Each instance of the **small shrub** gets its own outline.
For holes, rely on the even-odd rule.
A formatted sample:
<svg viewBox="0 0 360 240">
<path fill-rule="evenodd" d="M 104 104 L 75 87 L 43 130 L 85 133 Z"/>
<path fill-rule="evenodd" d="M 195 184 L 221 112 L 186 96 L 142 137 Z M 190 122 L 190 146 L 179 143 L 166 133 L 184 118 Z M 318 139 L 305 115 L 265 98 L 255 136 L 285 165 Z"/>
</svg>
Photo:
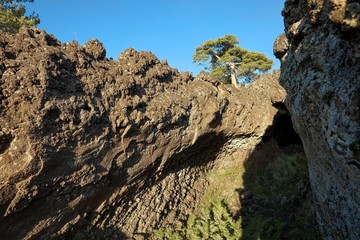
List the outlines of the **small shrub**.
<svg viewBox="0 0 360 240">
<path fill-rule="evenodd" d="M 222 200 L 211 204 L 210 208 L 205 208 L 197 214 L 191 214 L 188 218 L 185 224 L 174 231 L 155 230 L 152 238 L 156 240 L 171 240 L 186 239 L 199 240 L 206 239 L 233 240 L 240 239 L 242 234 L 241 227 L 241 219 L 236 220 L 231 216 L 230 212 L 226 203 Z"/>
</svg>

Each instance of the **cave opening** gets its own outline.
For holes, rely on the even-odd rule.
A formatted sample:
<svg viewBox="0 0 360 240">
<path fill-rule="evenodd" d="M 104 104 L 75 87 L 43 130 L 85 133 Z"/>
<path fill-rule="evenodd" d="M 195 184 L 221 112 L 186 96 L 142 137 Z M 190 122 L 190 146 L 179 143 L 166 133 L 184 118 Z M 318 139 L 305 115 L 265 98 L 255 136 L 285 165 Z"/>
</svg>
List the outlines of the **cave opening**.
<svg viewBox="0 0 360 240">
<path fill-rule="evenodd" d="M 301 145 L 302 147 L 302 142 L 300 137 L 294 129 L 292 120 L 288 110 L 283 102 L 276 102 L 272 105 L 279 110 L 278 111 L 274 117 L 272 125 L 268 130 L 267 135 L 266 133 L 267 138 L 271 138 L 275 140 L 278 145 L 283 148 L 288 146 L 291 145 Z"/>
</svg>

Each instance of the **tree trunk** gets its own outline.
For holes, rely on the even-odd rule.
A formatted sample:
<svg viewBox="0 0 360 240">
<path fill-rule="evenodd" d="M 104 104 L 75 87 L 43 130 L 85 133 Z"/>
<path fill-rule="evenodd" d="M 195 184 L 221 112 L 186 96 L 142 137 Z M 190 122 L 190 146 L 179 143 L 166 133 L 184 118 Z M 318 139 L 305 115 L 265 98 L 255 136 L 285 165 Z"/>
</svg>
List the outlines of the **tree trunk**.
<svg viewBox="0 0 360 240">
<path fill-rule="evenodd" d="M 236 77 L 236 73 L 235 64 L 234 62 L 230 62 L 229 66 L 230 65 L 231 82 L 236 88 L 238 85 Z"/>
</svg>

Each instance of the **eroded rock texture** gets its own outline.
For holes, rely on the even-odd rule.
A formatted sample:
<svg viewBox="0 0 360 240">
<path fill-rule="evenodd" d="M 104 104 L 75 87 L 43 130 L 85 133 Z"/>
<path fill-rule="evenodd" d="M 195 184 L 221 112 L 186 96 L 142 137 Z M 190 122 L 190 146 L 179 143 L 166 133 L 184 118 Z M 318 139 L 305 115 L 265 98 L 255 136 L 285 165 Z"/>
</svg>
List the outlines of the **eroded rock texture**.
<svg viewBox="0 0 360 240">
<path fill-rule="evenodd" d="M 360 81 L 360 2 L 350 0 L 316 0 L 312 1 L 304 0 L 297 1 L 288 0 L 282 13 L 284 17 L 286 35 L 279 36 L 274 45 L 274 51 L 277 57 L 281 59 L 281 83 L 287 91 L 286 105 L 290 111 L 295 128 L 302 139 L 309 162 L 310 177 L 317 207 L 317 216 L 324 239 L 359 239 L 360 233 L 360 133 L 359 127 Z"/>
<path fill-rule="evenodd" d="M 150 52 L 137 52 L 133 49 L 126 50 L 119 57 L 119 61 L 105 59 L 105 49 L 99 41 L 91 40 L 82 47 L 75 42 L 63 44 L 43 31 L 32 28 L 22 30 L 16 35 L 2 33 L 0 37 L 0 170 L 0 225 L 1 239 L 119 239 L 147 234 L 155 228 L 171 226 L 192 212 L 207 186 L 205 175 L 213 166 L 224 164 L 235 156 L 245 157 L 261 139 L 277 111 L 271 103 L 284 100 L 284 91 L 277 83 L 276 73 L 260 79 L 250 87 L 237 89 L 229 85 L 220 84 L 205 73 L 194 78 L 188 73 L 180 73 L 159 60 Z"/>
</svg>

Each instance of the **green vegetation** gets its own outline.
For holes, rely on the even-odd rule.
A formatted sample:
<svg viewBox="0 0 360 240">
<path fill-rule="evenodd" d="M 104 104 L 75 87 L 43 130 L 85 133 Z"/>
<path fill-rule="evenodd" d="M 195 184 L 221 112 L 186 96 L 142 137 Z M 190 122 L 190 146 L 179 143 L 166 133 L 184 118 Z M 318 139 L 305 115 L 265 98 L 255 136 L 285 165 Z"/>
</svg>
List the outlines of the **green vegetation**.
<svg viewBox="0 0 360 240">
<path fill-rule="evenodd" d="M 206 41 L 196 48 L 196 52 L 193 56 L 193 60 L 195 63 L 208 65 L 207 69 L 209 70 L 211 74 L 225 83 L 231 83 L 236 86 L 240 77 L 243 81 L 243 83 L 249 83 L 255 79 L 257 75 L 256 72 L 265 72 L 272 68 L 273 61 L 263 54 L 256 52 L 249 51 L 238 46 L 239 42 L 236 36 L 232 35 L 226 35 L 223 37 Z"/>
<path fill-rule="evenodd" d="M 15 33 L 23 26 L 35 26 L 40 23 L 39 16 L 34 13 L 26 17 L 26 6 L 23 4 L 26 2 L 32 2 L 35 0 L 0 0 L 0 31 L 10 32 Z"/>
<path fill-rule="evenodd" d="M 262 239 L 266 240 L 271 239 L 283 239 L 282 236 L 283 231 L 284 233 L 287 224 L 280 219 L 276 217 L 271 217 L 261 214 L 255 214 L 252 218 L 250 223 L 247 225 L 243 239 L 257 239 Z"/>
<path fill-rule="evenodd" d="M 268 163 L 263 174 L 261 176 L 257 175 L 253 175 L 247 174 L 246 177 L 247 177 L 246 181 L 253 182 L 251 189 L 253 193 L 262 198 L 267 200 L 272 204 L 276 204 L 281 201 L 283 196 L 288 196 L 294 193 L 294 187 L 298 184 L 306 184 L 302 181 L 307 179 L 307 162 L 305 156 L 301 154 L 297 153 L 290 155 L 283 155 L 279 156 L 273 161 Z"/>
<path fill-rule="evenodd" d="M 165 232 L 160 230 L 155 231 L 153 239 L 171 240 L 184 239 L 198 240 L 209 239 L 224 239 L 233 240 L 240 239 L 242 233 L 241 230 L 241 220 L 235 220 L 231 215 L 225 201 L 211 203 L 210 207 L 202 209 L 199 214 L 191 214 L 188 218 L 184 227 L 181 226 L 176 230 L 174 232 L 168 231 Z"/>
<path fill-rule="evenodd" d="M 320 239 L 317 227 L 314 207 L 308 174 L 307 160 L 301 148 L 292 147 L 283 149 L 271 143 L 262 146 L 253 153 L 245 163 L 241 162 L 229 157 L 223 166 L 208 174 L 207 178 L 209 185 L 199 206 L 188 218 L 183 224 L 172 231 L 168 229 L 164 231 L 160 230 L 155 231 L 153 239 L 173 240 L 180 239 L 233 239 L 256 240 L 299 239 L 315 240 Z"/>
<path fill-rule="evenodd" d="M 201 207 L 209 207 L 213 201 L 217 202 L 226 199 L 228 206 L 230 211 L 235 215 L 240 209 L 239 195 L 237 191 L 239 188 L 243 188 L 243 176 L 245 172 L 244 164 L 231 157 L 226 160 L 229 165 L 225 168 L 219 169 L 216 171 L 208 173 L 207 180 L 210 185 L 206 190 L 202 199 Z"/>
<path fill-rule="evenodd" d="M 299 152 L 297 153 L 280 153 L 270 160 L 258 163 L 254 162 L 248 163 L 247 172 L 244 176 L 244 183 L 246 190 L 252 193 L 251 199 L 241 199 L 244 210 L 242 216 L 245 222 L 243 224 L 243 239 L 315 239 L 321 239 L 317 229 L 314 207 L 308 174 L 307 160 L 303 153 Z"/>
</svg>

